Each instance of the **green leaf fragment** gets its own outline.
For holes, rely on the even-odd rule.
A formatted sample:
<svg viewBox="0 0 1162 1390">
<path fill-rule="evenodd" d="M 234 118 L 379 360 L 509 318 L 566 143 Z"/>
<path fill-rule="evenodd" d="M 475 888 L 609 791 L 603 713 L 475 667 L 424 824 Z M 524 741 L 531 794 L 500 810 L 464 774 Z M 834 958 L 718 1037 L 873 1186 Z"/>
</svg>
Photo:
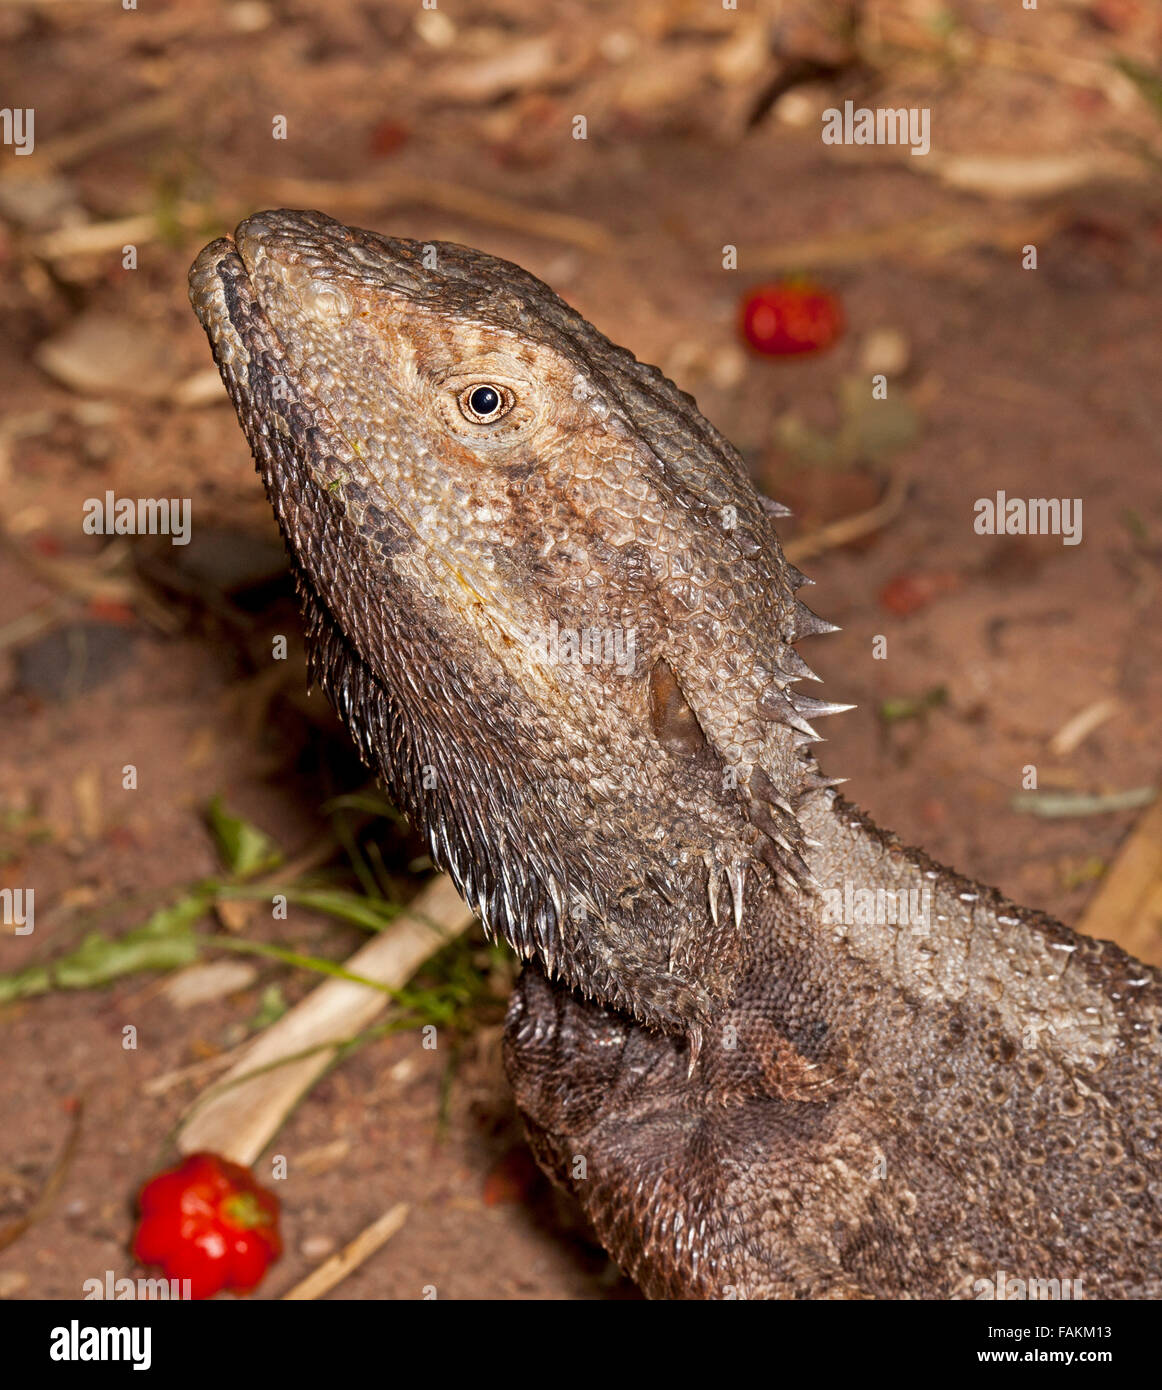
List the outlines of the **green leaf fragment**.
<svg viewBox="0 0 1162 1390">
<path fill-rule="evenodd" d="M 0 977 L 0 1003 L 46 993 L 53 989 L 84 989 L 106 984 L 124 975 L 149 970 L 166 971 L 185 966 L 198 958 L 202 940 L 193 932 L 193 925 L 210 908 L 215 888 L 205 885 L 177 903 L 153 914 L 143 925 L 113 939 L 98 931 L 90 932 L 76 949 L 57 960 Z"/>
<path fill-rule="evenodd" d="M 1162 117 L 1162 74 L 1132 59 L 1121 57 L 1114 59 L 1114 66 L 1129 78 L 1137 88 L 1140 94 L 1155 108 L 1156 114 Z"/>
<path fill-rule="evenodd" d="M 945 705 L 948 697 L 946 687 L 940 686 L 931 689 L 918 697 L 895 697 L 882 701 L 878 710 L 880 720 L 887 724 L 919 718 L 932 709 Z"/>
<path fill-rule="evenodd" d="M 1094 795 L 1070 792 L 1035 791 L 1015 793 L 1011 800 L 1011 808 L 1017 812 L 1036 815 L 1045 818 L 1058 818 L 1104 814 L 1139 808 L 1150 804 L 1158 797 L 1158 787 L 1146 786 L 1113 793 Z"/>
<path fill-rule="evenodd" d="M 259 828 L 226 812 L 220 797 L 215 797 L 210 803 L 207 813 L 208 822 L 224 862 L 234 875 L 241 879 L 251 878 L 278 865 L 283 859 L 282 853 L 272 838 Z"/>
</svg>

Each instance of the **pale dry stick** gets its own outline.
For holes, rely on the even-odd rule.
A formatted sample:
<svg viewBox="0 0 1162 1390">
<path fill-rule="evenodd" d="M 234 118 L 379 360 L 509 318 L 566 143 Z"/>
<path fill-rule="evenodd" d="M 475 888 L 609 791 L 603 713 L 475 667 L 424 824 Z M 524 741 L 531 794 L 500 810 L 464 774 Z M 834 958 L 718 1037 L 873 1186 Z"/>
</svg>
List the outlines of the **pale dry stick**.
<svg viewBox="0 0 1162 1390">
<path fill-rule="evenodd" d="M 46 141 L 38 142 L 35 159 L 15 159 L 6 162 L 3 177 L 9 179 L 24 177 L 43 178 L 45 174 L 76 163 L 85 156 L 116 141 L 151 132 L 175 122 L 180 106 L 170 93 L 135 104 L 119 108 L 103 118 L 90 119 L 84 126 Z"/>
<path fill-rule="evenodd" d="M 95 256 L 118 252 L 127 244 L 140 245 L 160 239 L 175 224 L 185 230 L 194 231 L 213 220 L 213 214 L 206 204 L 188 201 L 176 205 L 165 219 L 153 212 L 139 213 L 116 219 L 61 227 L 29 238 L 23 245 L 33 254 L 45 260 L 53 261 L 88 255 Z"/>
<path fill-rule="evenodd" d="M 1034 73 L 1070 85 L 1102 92 L 1116 109 L 1125 111 L 1144 99 L 1136 84 L 1124 73 L 1108 63 L 1064 53 L 1056 47 L 1037 47 L 993 37 L 980 37 L 971 56 L 974 63 L 1012 71 Z"/>
<path fill-rule="evenodd" d="M 1077 924 L 1077 930 L 1092 936 L 1113 940 L 1125 950 L 1148 964 L 1162 965 L 1162 801 L 1161 797 L 1142 814 Z"/>
<path fill-rule="evenodd" d="M 333 212 L 374 210 L 394 201 L 420 203 L 482 223 L 527 232 L 546 239 L 560 241 L 599 254 L 609 254 L 615 245 L 612 235 L 599 224 L 571 214 L 550 212 L 455 184 L 419 176 L 397 174 L 386 180 L 351 183 L 289 178 L 266 181 L 263 186 L 271 201 L 324 207 Z M 155 213 L 145 213 L 114 220 L 52 230 L 30 239 L 28 244 L 32 252 L 49 262 L 79 255 L 107 254 L 129 243 L 139 245 L 159 238 L 163 226 Z M 184 228 L 194 229 L 206 221 L 206 206 L 185 201 L 172 210 L 172 219 Z"/>
<path fill-rule="evenodd" d="M 499 226 L 578 246 L 593 253 L 608 254 L 616 247 L 613 235 L 602 225 L 571 214 L 550 212 L 453 183 L 421 176 L 398 173 L 388 177 L 358 182 L 341 183 L 323 180 L 289 178 L 266 180 L 261 187 L 277 202 L 328 209 L 333 214 L 377 209 L 395 201 L 420 203 L 490 225 Z"/>
<path fill-rule="evenodd" d="M 934 57 L 950 57 L 968 67 L 989 67 L 1036 74 L 1065 85 L 1101 91 L 1118 109 L 1128 109 L 1141 94 L 1126 75 L 1102 61 L 1066 52 L 1055 46 L 1038 46 L 985 35 L 979 32 L 960 30 L 950 38 L 945 38 L 914 20 L 896 14 L 889 23 L 878 29 L 873 41 L 860 44 L 861 54 L 873 68 L 890 68 L 898 56 L 892 49 L 924 53 Z"/>
<path fill-rule="evenodd" d="M 1152 167 L 1141 157 L 1115 150 L 1081 151 L 1027 155 L 984 153 L 945 153 L 933 150 L 922 159 L 910 158 L 904 146 L 880 146 L 870 157 L 864 146 L 835 146 L 829 153 L 829 160 L 840 168 L 866 168 L 869 158 L 879 167 L 901 169 L 920 177 L 933 178 L 948 188 L 985 198 L 1024 202 L 1044 201 L 1080 188 L 1111 182 L 1140 182 L 1152 176 Z M 914 228 L 922 248 L 935 255 L 960 248 L 965 237 L 1005 249 L 1011 244 L 1008 231 L 998 240 L 985 217 L 976 216 L 942 223 L 931 217 L 904 226 Z M 1038 228 L 1023 231 L 1026 241 L 1036 239 Z"/>
<path fill-rule="evenodd" d="M 60 1155 L 43 1183 L 37 1196 L 20 1217 L 0 1228 L 0 1250 L 7 1248 L 44 1216 L 53 1204 L 63 1185 L 76 1155 L 80 1139 L 84 1103 L 78 1102 L 73 1112 L 68 1135 Z"/>
<path fill-rule="evenodd" d="M 897 515 L 907 494 L 907 483 L 900 475 L 892 475 L 881 501 L 862 512 L 838 519 L 785 544 L 783 548 L 785 556 L 792 564 L 846 544 L 880 529 Z"/>
<path fill-rule="evenodd" d="M 103 255 L 112 251 L 120 251 L 127 243 L 138 246 L 157 238 L 161 231 L 160 219 L 153 213 L 143 213 L 117 219 L 62 227 L 30 238 L 27 245 L 35 255 L 50 261 L 78 255 Z M 186 226 L 183 210 L 179 210 L 179 220 Z"/>
<path fill-rule="evenodd" d="M 1055 756 L 1064 757 L 1072 753 L 1099 727 L 1120 711 L 1121 705 L 1116 697 L 1109 697 L 1090 704 L 1069 719 L 1051 738 L 1048 746 Z"/>
<path fill-rule="evenodd" d="M 183 409 L 200 407 L 210 405 L 229 405 L 229 398 L 224 389 L 216 366 L 196 371 L 179 381 L 171 390 L 168 398 L 176 406 Z"/>
<path fill-rule="evenodd" d="M 18 440 L 49 432 L 56 423 L 57 415 L 53 410 L 42 409 L 36 411 L 11 414 L 0 420 L 0 482 L 7 482 L 10 476 L 13 445 Z"/>
<path fill-rule="evenodd" d="M 24 644 L 40 633 L 56 626 L 72 611 L 73 605 L 69 600 L 59 597 L 48 601 L 22 614 L 7 624 L 0 625 L 0 652 Z"/>
<path fill-rule="evenodd" d="M 338 1047 L 360 1033 L 387 1005 L 390 997 L 382 991 L 343 979 L 329 979 L 258 1036 L 221 1081 L 196 1103 L 183 1122 L 175 1143 L 182 1154 L 208 1149 L 249 1167 L 266 1148 L 293 1107 L 330 1065 Z M 344 963 L 347 970 L 391 988 L 402 988 L 426 959 L 468 928 L 474 917 L 445 874 L 429 883 L 391 927 L 379 934 Z"/>
<path fill-rule="evenodd" d="M 861 263 L 889 257 L 943 256 L 976 246 L 1009 250 L 1031 242 L 1038 243 L 1057 231 L 1067 220 L 1062 212 L 1056 211 L 1040 216 L 1002 222 L 989 215 L 951 221 L 933 217 L 896 223 L 883 227 L 755 247 L 748 256 L 748 265 L 757 272 L 774 272 Z"/>
<path fill-rule="evenodd" d="M 163 1095 L 177 1086 L 189 1081 L 200 1081 L 214 1075 L 233 1063 L 244 1049 L 244 1045 L 212 1057 L 169 1071 L 144 1082 L 141 1087 L 141 1094 L 151 1097 Z"/>
<path fill-rule="evenodd" d="M 1044 819 L 1055 819 L 1114 814 L 1129 810 L 1137 810 L 1150 805 L 1159 798 L 1159 788 L 1151 784 L 1101 793 L 1089 793 L 1071 790 L 1024 790 L 1011 794 L 1009 807 L 1018 814 L 1034 815 Z"/>
<path fill-rule="evenodd" d="M 284 1301 L 299 1301 L 316 1299 L 328 1292 L 386 1243 L 402 1226 L 406 1220 L 410 1209 L 407 1203 L 401 1202 L 389 1209 L 340 1251 L 330 1257 L 298 1284 L 281 1296 Z"/>
<path fill-rule="evenodd" d="M 1094 153 L 1085 151 L 1029 156 L 982 154 L 933 154 L 926 160 L 908 160 L 904 167 L 917 174 L 934 176 L 947 187 L 985 197 L 1021 200 L 1048 199 L 1089 185 L 1113 181 L 1138 182 L 1153 176 L 1153 171 L 1141 158 L 1108 150 Z"/>
</svg>

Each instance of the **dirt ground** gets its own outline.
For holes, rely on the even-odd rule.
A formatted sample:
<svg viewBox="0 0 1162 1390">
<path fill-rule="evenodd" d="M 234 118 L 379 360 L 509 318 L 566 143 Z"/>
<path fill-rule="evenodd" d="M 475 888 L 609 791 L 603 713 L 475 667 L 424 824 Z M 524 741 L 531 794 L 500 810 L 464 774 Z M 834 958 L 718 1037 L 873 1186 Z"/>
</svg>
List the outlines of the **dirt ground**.
<svg viewBox="0 0 1162 1390">
<path fill-rule="evenodd" d="M 222 869 L 206 810 L 214 799 L 276 840 L 292 865 L 336 830 L 327 802 L 367 781 L 318 694 L 307 698 L 296 612 L 268 505 L 186 299 L 185 270 L 200 246 L 264 205 L 316 206 L 344 220 L 405 236 L 463 241 L 524 264 L 639 358 L 661 364 L 743 452 L 762 488 L 796 508 L 783 534 L 794 542 L 889 499 L 881 520 L 805 559 L 815 609 L 843 627 L 807 653 L 830 696 L 859 706 L 830 724 L 821 762 L 882 825 L 1026 904 L 1076 922 L 1141 810 L 1045 819 L 1014 808 L 1029 764 L 1043 790 L 1104 796 L 1157 785 L 1162 698 L 1159 326 L 1162 273 L 1162 17 L 1147 0 L 1043 5 L 900 3 L 857 6 L 676 3 L 332 3 L 194 0 L 127 11 L 64 1 L 0 6 L 5 101 L 36 110 L 33 153 L 0 147 L 3 417 L 0 421 L 0 888 L 35 889 L 35 931 L 0 936 L 0 974 L 63 955 L 93 928 L 117 937 Z M 278 1135 L 286 1254 L 256 1296 L 277 1296 L 397 1200 L 412 1207 L 401 1232 L 338 1289 L 346 1298 L 581 1299 L 636 1296 L 530 1164 L 500 1066 L 500 1024 L 511 967 L 479 939 L 420 982 L 446 993 L 469 966 L 481 979 L 432 1052 L 413 1028 L 366 1042 L 311 1091 Z M 223 993 L 186 1007 L 167 976 L 129 973 L 100 988 L 44 993 L 0 1004 L 0 1298 L 77 1298 L 84 1279 L 129 1271 L 134 1191 L 171 1153 L 172 1131 L 226 1055 L 319 978 L 271 959 L 229 954 L 252 967 Z M 839 295 L 847 331 L 831 351 L 784 362 L 748 354 L 737 331 L 739 298 L 759 281 L 804 272 Z M 822 144 L 821 111 L 845 102 L 931 109 L 932 151 Z M 281 923 L 234 906 L 201 927 L 341 961 L 362 941 L 359 930 L 298 907 Z M 85 500 L 106 495 L 192 499 L 192 542 L 85 534 Z M 973 505 L 997 494 L 1083 498 L 1084 538 L 977 534 Z M 382 846 L 382 882 L 403 901 L 419 886 L 419 844 L 385 818 L 355 828 Z M 1077 741 L 1066 726 L 1097 706 L 1092 732 Z M 883 370 L 890 395 L 870 407 L 870 376 Z M 290 660 L 269 660 L 274 635 L 288 636 Z M 59 1164 L 81 1103 L 76 1149 Z"/>
</svg>

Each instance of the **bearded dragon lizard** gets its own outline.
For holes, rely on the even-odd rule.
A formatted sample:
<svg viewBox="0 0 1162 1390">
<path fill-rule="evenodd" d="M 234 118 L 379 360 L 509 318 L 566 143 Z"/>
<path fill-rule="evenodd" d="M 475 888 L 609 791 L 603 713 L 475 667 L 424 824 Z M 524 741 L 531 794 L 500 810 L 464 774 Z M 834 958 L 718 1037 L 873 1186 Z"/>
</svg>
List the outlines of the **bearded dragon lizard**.
<svg viewBox="0 0 1162 1390">
<path fill-rule="evenodd" d="M 652 1297 L 970 1297 L 1000 1269 L 1026 1280 L 1082 1280 L 1086 1297 L 1162 1296 L 1162 995 L 1159 973 L 906 849 L 842 799 L 814 762 L 815 722 L 847 707 L 804 693 L 815 676 L 794 644 L 833 629 L 798 598 L 806 579 L 785 560 L 774 524 L 783 509 L 757 494 L 738 454 L 668 379 L 609 341 L 524 269 L 463 246 L 385 238 L 309 212 L 263 211 L 202 251 L 191 271 L 191 296 L 265 483 L 297 576 L 314 678 L 489 932 L 504 937 L 527 962 L 508 1011 L 506 1066 L 539 1163 L 578 1197 L 603 1244 Z"/>
</svg>

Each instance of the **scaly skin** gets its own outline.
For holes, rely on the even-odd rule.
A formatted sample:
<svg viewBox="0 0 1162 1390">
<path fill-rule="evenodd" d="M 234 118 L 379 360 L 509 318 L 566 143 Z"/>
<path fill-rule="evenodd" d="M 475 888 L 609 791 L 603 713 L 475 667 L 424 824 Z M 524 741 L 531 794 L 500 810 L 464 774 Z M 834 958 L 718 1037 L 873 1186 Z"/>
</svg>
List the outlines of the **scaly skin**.
<svg viewBox="0 0 1162 1390">
<path fill-rule="evenodd" d="M 508 1070 L 540 1162 L 577 1195 L 608 1249 L 651 1295 L 677 1297 L 972 1297 L 978 1278 L 1082 1279 L 1086 1296 L 1159 1296 L 1162 1286 L 1152 1248 L 1162 1232 L 1161 991 L 1157 972 L 904 850 L 839 798 L 814 767 L 812 719 L 843 709 L 793 689 L 813 676 L 792 643 L 830 628 L 794 597 L 804 580 L 784 559 L 770 518 L 781 510 L 757 495 L 737 454 L 668 380 L 610 343 L 526 271 L 465 247 L 381 238 L 310 212 L 263 212 L 202 252 L 191 271 L 191 295 L 261 471 L 296 570 L 314 673 L 360 746 L 483 921 L 527 959 L 505 1035 Z"/>
</svg>

